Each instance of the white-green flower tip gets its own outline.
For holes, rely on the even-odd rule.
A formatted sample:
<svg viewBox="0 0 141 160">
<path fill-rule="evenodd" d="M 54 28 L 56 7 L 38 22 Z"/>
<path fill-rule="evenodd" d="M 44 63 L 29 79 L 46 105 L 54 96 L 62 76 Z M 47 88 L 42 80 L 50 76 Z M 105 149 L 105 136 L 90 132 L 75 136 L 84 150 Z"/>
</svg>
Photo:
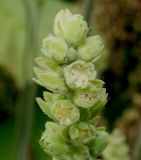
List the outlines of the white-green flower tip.
<svg viewBox="0 0 141 160">
<path fill-rule="evenodd" d="M 67 85 L 72 89 L 74 89 L 83 88 L 81 89 L 88 87 L 91 83 L 96 77 L 96 72 L 94 68 L 94 65 L 91 63 L 87 63 L 84 61 L 79 60 L 77 61 L 76 61 L 72 63 L 64 68 L 64 74 Z"/>
<path fill-rule="evenodd" d="M 64 10 L 62 10 L 56 15 L 54 23 L 54 31 L 55 35 L 64 38 L 68 43 L 72 43 L 75 47 L 84 41 L 85 41 L 86 36 L 88 31 L 88 27 L 86 21 L 85 22 L 82 16 L 77 14 L 78 15 L 74 15 L 67 9 Z"/>
<path fill-rule="evenodd" d="M 106 131 L 97 126 L 99 121 L 99 113 L 101 112 L 107 101 L 107 95 L 106 90 L 104 87 L 104 82 L 97 78 L 97 73 L 95 69 L 95 61 L 99 59 L 101 50 L 102 50 L 103 46 L 100 36 L 87 37 L 88 27 L 82 16 L 77 14 L 74 15 L 67 9 L 61 11 L 55 16 L 54 27 L 54 33 L 49 34 L 42 42 L 42 48 L 43 56 L 36 58 L 35 61 L 38 66 L 33 68 L 35 75 L 34 81 L 48 90 L 43 92 L 43 98 L 36 98 L 37 102 L 42 110 L 53 122 L 47 122 L 45 126 L 45 130 L 41 136 L 40 143 L 45 151 L 52 156 L 53 160 L 94 160 L 97 156 L 101 155 L 108 141 L 108 135 Z"/>
</svg>

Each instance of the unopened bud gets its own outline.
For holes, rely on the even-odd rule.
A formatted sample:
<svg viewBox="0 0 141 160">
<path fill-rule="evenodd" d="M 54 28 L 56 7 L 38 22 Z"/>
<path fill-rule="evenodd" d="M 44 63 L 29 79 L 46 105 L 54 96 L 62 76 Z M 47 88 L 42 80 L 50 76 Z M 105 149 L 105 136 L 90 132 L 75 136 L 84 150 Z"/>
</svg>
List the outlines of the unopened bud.
<svg viewBox="0 0 141 160">
<path fill-rule="evenodd" d="M 101 36 L 91 36 L 93 37 L 89 37 L 86 39 L 86 43 L 78 48 L 78 57 L 83 60 L 88 61 L 90 61 L 94 59 L 95 57 L 96 59 L 98 55 L 99 56 L 100 51 L 104 48 L 103 47 L 102 41 L 100 37 Z"/>
<path fill-rule="evenodd" d="M 100 155 L 101 155 L 103 151 L 108 143 L 109 135 L 107 132 L 103 131 L 98 131 L 97 134 L 96 138 L 91 142 L 90 141 L 89 148 L 91 153 L 94 158 L 95 158 Z"/>
<path fill-rule="evenodd" d="M 69 151 L 69 147 L 66 142 L 65 138 L 62 133 L 60 128 L 60 131 L 59 128 L 60 126 L 54 123 L 49 122 L 50 124 L 47 123 L 46 126 L 46 130 L 44 131 L 40 140 L 40 144 L 47 153 L 53 156 L 56 155 L 60 154 L 64 154 Z"/>
<path fill-rule="evenodd" d="M 42 48 L 43 47 L 42 49 L 44 53 L 48 58 L 52 58 L 53 59 L 59 63 L 63 63 L 65 62 L 65 58 L 67 54 L 68 50 L 68 46 L 62 38 L 56 37 L 52 35 L 49 35 L 48 37 L 43 40 L 43 44 Z"/>
<path fill-rule="evenodd" d="M 70 42 L 75 45 L 78 45 L 82 43 L 86 37 L 86 35 L 88 31 L 88 27 L 86 21 L 84 21 L 83 17 L 80 15 L 72 15 L 70 11 L 66 9 L 67 10 L 61 10 L 57 15 L 55 19 L 54 26 L 54 33 L 58 36 L 62 37 L 69 42 Z"/>
</svg>

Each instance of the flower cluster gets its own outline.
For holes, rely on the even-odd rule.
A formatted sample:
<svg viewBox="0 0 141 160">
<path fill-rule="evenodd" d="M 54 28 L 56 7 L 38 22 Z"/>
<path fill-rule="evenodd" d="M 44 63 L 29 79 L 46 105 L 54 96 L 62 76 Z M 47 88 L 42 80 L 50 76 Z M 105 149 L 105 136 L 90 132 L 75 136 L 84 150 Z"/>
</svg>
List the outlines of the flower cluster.
<svg viewBox="0 0 141 160">
<path fill-rule="evenodd" d="M 97 73 L 95 69 L 94 63 L 100 56 L 100 51 L 102 50 L 103 46 L 100 36 L 87 37 L 88 27 L 86 23 L 81 15 L 73 15 L 69 10 L 65 9 L 60 11 L 55 18 L 54 25 L 54 34 L 51 34 L 46 38 L 43 41 L 42 49 L 44 56 L 34 59 L 39 67 L 34 67 L 34 71 L 36 76 L 33 80 L 40 85 L 45 87 L 48 91 L 43 92 L 43 98 L 38 98 L 36 99 L 40 107 L 45 114 L 53 120 L 53 122 L 47 122 L 45 126 L 45 130 L 40 139 L 40 143 L 44 150 L 53 157 L 53 160 L 93 160 L 103 152 L 108 140 L 108 133 L 102 128 L 97 126 L 99 118 L 98 114 L 100 113 L 107 101 L 107 94 L 105 88 L 103 87 L 104 83 L 102 80 L 97 79 Z"/>
</svg>

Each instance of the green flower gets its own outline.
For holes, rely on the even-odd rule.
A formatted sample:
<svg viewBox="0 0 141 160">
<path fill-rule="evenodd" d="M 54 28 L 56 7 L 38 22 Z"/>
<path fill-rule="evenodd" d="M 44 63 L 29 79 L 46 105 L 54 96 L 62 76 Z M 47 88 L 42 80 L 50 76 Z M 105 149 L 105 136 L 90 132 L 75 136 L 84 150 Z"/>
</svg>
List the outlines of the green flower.
<svg viewBox="0 0 141 160">
<path fill-rule="evenodd" d="M 66 142 L 65 136 L 64 136 L 62 131 L 64 130 L 57 124 L 52 122 L 47 122 L 46 125 L 46 129 L 43 133 L 40 140 L 40 145 L 44 148 L 45 152 L 46 152 L 51 155 L 54 156 L 52 155 L 64 154 L 68 152 L 69 151 L 69 147 Z"/>
<path fill-rule="evenodd" d="M 101 92 L 102 94 L 101 89 L 102 85 L 103 87 L 104 82 L 96 79 L 97 80 L 94 80 L 92 84 L 88 87 L 84 89 L 78 89 L 75 91 L 74 92 L 74 103 L 80 107 L 84 108 L 88 108 L 93 106 L 98 102 Z"/>
<path fill-rule="evenodd" d="M 88 28 L 87 23 L 86 23 L 81 15 L 72 15 L 72 14 L 69 10 L 65 9 L 66 10 L 62 10 L 56 15 L 54 23 L 54 31 L 55 35 L 62 37 L 67 41 L 75 45 L 79 45 L 80 44 L 85 40 L 87 32 L 88 32 Z"/>
<path fill-rule="evenodd" d="M 53 92 L 59 92 L 63 93 L 67 91 L 67 88 L 64 80 L 62 76 L 61 78 L 61 76 L 56 70 L 56 72 L 52 70 L 51 72 L 51 70 L 41 69 L 37 67 L 35 67 L 33 68 L 36 76 L 36 78 L 33 78 L 34 81 L 40 85 L 44 87 Z M 48 67 L 50 67 L 49 65 Z"/>
<path fill-rule="evenodd" d="M 54 117 L 60 124 L 65 125 L 70 125 L 78 121 L 80 117 L 80 113 L 79 110 L 71 101 L 67 100 L 60 100 L 55 102 L 54 103 L 54 104 L 51 109 L 51 112 Z"/>
<path fill-rule="evenodd" d="M 100 52 L 103 48 L 104 47 L 102 43 L 102 41 L 100 37 L 101 36 L 91 36 L 93 37 L 89 37 L 86 39 L 86 43 L 78 48 L 78 57 L 83 60 L 88 61 L 94 60 L 93 59 L 98 57 Z"/>
<path fill-rule="evenodd" d="M 55 61 L 51 59 L 47 59 L 46 57 L 38 57 L 34 59 L 36 60 L 35 61 L 42 70 L 50 72 L 57 72 L 61 69 Z"/>
<path fill-rule="evenodd" d="M 62 125 L 70 125 L 74 123 L 80 119 L 80 112 L 78 108 L 70 101 L 66 99 L 65 100 L 63 95 L 55 94 L 47 92 L 45 92 L 44 95 L 45 102 L 44 100 L 40 98 L 36 98 L 37 101 L 39 105 L 43 112 L 55 121 L 60 123 Z"/>
<path fill-rule="evenodd" d="M 64 95 L 52 93 L 50 92 L 44 92 L 43 97 L 44 97 L 44 101 L 42 98 L 36 98 L 36 100 L 40 107 L 43 112 L 47 115 L 49 116 L 47 117 L 53 118 L 51 119 L 56 120 L 53 115 L 55 114 L 52 115 L 51 110 L 52 107 L 56 101 L 60 100 L 64 100 L 65 96 L 64 98 Z"/>
<path fill-rule="evenodd" d="M 43 40 L 42 50 L 44 53 L 48 58 L 52 58 L 53 59 L 59 63 L 64 63 L 66 61 L 65 58 L 67 54 L 68 50 L 68 46 L 62 38 L 56 37 L 50 34 L 48 37 Z"/>
<path fill-rule="evenodd" d="M 102 154 L 103 150 L 104 150 L 108 143 L 109 135 L 107 132 L 103 131 L 98 131 L 97 134 L 96 138 L 92 141 L 90 142 L 88 146 L 89 146 L 90 152 L 93 158 L 94 157 L 95 158 Z"/>
<path fill-rule="evenodd" d="M 74 144 L 86 144 L 92 140 L 96 137 L 96 131 L 95 127 L 91 125 L 84 122 L 79 122 L 71 126 L 69 130 L 69 134 L 71 139 Z"/>
<path fill-rule="evenodd" d="M 74 62 L 64 68 L 64 76 L 67 84 L 71 89 L 82 88 L 82 89 L 88 87 L 91 83 L 96 77 L 96 71 L 94 69 L 94 65 L 91 63 L 87 63 L 83 61 L 79 60 L 78 60 Z"/>
</svg>

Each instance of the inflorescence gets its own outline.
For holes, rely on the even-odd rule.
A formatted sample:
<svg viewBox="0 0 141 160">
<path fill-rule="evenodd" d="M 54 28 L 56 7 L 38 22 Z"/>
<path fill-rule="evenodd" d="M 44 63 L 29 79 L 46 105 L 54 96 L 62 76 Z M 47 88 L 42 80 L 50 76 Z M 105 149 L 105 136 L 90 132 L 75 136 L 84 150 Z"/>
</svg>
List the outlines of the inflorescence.
<svg viewBox="0 0 141 160">
<path fill-rule="evenodd" d="M 48 90 L 43 92 L 43 98 L 36 98 L 37 101 L 40 107 L 45 114 L 53 120 L 45 123 L 45 130 L 41 136 L 40 143 L 46 153 L 52 156 L 54 160 L 95 160 L 102 152 L 106 146 L 108 139 L 108 133 L 106 132 L 104 127 L 98 127 L 99 115 L 107 101 L 107 95 L 106 90 L 104 87 L 104 82 L 97 78 L 97 73 L 94 64 L 100 57 L 100 53 L 103 47 L 102 41 L 99 35 L 87 37 L 87 34 L 89 29 L 86 22 L 81 15 L 76 14 L 74 15 L 67 9 L 61 11 L 55 16 L 54 27 L 54 33 L 49 35 L 48 37 L 43 40 L 42 51 L 44 55 L 35 59 L 38 66 L 33 68 L 36 76 L 33 80 L 40 85 L 46 88 Z"/>
</svg>

